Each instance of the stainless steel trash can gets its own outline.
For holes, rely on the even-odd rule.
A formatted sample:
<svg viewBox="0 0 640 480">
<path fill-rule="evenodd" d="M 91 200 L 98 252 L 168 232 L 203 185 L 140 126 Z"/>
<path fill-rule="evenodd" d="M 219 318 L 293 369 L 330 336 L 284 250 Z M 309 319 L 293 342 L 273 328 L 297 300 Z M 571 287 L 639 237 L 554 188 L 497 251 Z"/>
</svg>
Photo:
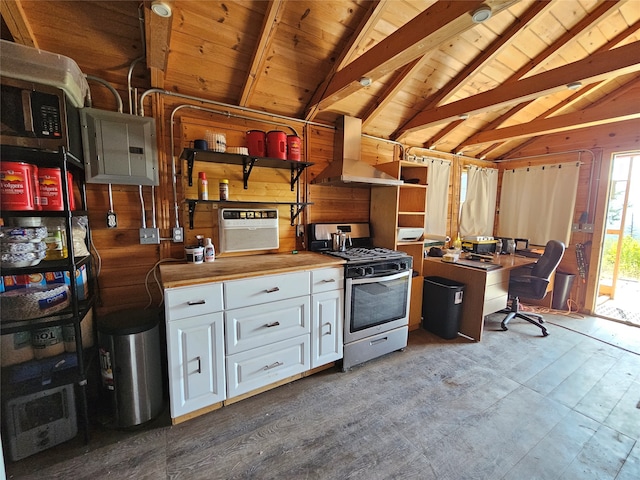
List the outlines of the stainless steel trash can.
<svg viewBox="0 0 640 480">
<path fill-rule="evenodd" d="M 162 410 L 164 401 L 163 396 L 162 374 L 160 348 L 159 321 L 159 310 L 127 310 L 110 314 L 98 320 L 98 334 L 103 388 L 108 396 L 115 423 L 119 427 L 128 427 L 144 423 L 156 417 Z"/>
</svg>

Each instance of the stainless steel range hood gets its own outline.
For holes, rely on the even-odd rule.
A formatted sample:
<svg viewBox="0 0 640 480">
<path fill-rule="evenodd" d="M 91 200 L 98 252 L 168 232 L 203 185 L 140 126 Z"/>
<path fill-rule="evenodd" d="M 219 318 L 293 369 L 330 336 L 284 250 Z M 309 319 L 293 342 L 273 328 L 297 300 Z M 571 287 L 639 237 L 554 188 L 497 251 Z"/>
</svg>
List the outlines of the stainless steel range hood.
<svg viewBox="0 0 640 480">
<path fill-rule="evenodd" d="M 362 122 L 359 118 L 344 116 L 337 121 L 334 148 L 334 161 L 311 182 L 317 184 L 336 186 L 350 186 L 401 185 L 403 182 L 361 160 L 361 132 Z"/>
</svg>

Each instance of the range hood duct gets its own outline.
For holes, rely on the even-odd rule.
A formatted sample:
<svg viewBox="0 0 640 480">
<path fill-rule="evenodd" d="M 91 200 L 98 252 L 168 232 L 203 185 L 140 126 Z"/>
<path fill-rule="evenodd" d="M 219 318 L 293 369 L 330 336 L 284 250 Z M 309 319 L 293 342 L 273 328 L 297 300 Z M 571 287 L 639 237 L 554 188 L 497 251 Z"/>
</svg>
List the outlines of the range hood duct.
<svg viewBox="0 0 640 480">
<path fill-rule="evenodd" d="M 350 187 L 384 185 L 394 186 L 403 184 L 403 182 L 361 160 L 361 137 L 362 119 L 342 115 L 336 123 L 336 130 L 334 146 L 334 161 L 314 179 L 312 183 L 333 186 L 345 186 Z"/>
</svg>

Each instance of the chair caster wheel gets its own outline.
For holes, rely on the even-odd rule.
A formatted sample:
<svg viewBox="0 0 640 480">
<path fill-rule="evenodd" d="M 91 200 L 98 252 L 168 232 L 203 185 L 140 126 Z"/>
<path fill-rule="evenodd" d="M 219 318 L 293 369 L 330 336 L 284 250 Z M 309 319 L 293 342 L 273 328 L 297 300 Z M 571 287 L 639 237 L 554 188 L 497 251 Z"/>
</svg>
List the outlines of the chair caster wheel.
<svg viewBox="0 0 640 480">
<path fill-rule="evenodd" d="M 543 337 L 545 337 L 549 335 L 549 332 L 546 330 L 544 330 L 542 331 Z"/>
<path fill-rule="evenodd" d="M 504 324 L 502 324 L 501 327 L 503 331 L 508 331 L 508 327 Z"/>
</svg>

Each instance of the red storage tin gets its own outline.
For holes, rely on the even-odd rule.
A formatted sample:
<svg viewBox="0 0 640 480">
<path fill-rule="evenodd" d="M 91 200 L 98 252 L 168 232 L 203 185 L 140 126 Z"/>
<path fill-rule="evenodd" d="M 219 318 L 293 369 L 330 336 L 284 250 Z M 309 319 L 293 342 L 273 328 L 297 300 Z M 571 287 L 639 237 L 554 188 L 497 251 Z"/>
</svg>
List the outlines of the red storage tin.
<svg viewBox="0 0 640 480">
<path fill-rule="evenodd" d="M 246 133 L 246 141 L 249 155 L 254 156 L 263 157 L 267 157 L 266 140 L 266 134 L 264 131 L 256 130 L 251 130 Z"/>
<path fill-rule="evenodd" d="M 296 135 L 287 135 L 287 159 L 294 161 L 301 161 L 301 139 Z"/>
<path fill-rule="evenodd" d="M 62 190 L 61 170 L 58 168 L 40 168 L 38 171 L 38 180 L 41 206 L 43 210 L 52 210 L 59 211 L 64 209 Z M 75 205 L 73 191 L 73 178 L 71 173 L 67 171 L 67 180 L 69 192 L 68 198 L 70 210 L 75 210 Z"/>
<path fill-rule="evenodd" d="M 287 153 L 286 149 L 287 141 L 287 136 L 285 132 L 279 131 L 271 131 L 267 133 L 267 153 L 268 157 L 281 159 L 286 160 L 287 158 Z"/>
<path fill-rule="evenodd" d="M 3 162 L 0 162 L 0 188 L 1 206 L 3 210 L 39 210 L 37 179 L 37 167 L 27 163 L 21 162 Z"/>
<path fill-rule="evenodd" d="M 63 202 L 62 191 L 61 170 L 58 168 L 49 168 L 41 167 L 38 172 L 38 179 L 41 205 L 43 210 L 63 210 L 64 206 Z"/>
</svg>

